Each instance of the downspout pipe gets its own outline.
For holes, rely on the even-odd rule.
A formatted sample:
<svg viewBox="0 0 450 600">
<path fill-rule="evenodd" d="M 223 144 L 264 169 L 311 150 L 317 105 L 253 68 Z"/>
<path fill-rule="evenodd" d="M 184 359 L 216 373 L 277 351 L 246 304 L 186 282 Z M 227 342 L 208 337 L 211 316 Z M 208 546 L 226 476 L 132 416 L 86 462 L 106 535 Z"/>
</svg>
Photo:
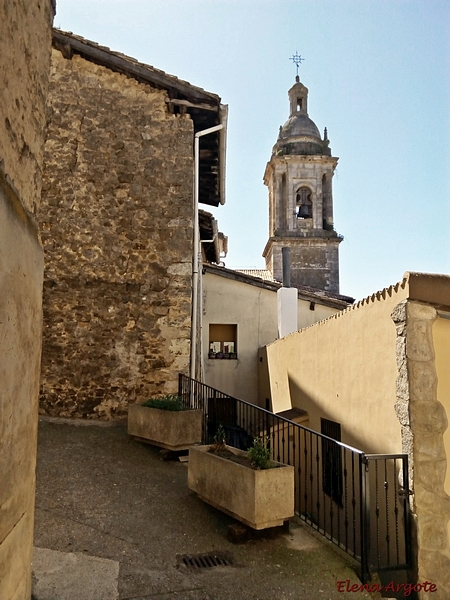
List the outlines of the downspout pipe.
<svg viewBox="0 0 450 600">
<path fill-rule="evenodd" d="M 199 199 L 199 138 L 221 130 L 225 128 L 225 124 L 222 123 L 216 126 L 197 132 L 194 138 L 194 225 L 193 248 L 193 260 L 192 293 L 193 295 L 192 306 L 191 343 L 190 368 L 190 377 L 195 380 L 196 368 L 197 337 L 198 319 L 198 301 L 199 279 L 199 272 L 202 259 L 200 243 L 199 226 L 199 211 L 198 207 Z"/>
</svg>

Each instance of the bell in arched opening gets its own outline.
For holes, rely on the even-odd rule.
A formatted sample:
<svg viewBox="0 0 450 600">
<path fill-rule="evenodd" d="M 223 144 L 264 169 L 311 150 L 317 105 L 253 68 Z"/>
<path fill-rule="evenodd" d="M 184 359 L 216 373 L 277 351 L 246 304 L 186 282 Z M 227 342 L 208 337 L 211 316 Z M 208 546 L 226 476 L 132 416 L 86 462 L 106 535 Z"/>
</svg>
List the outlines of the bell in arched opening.
<svg viewBox="0 0 450 600">
<path fill-rule="evenodd" d="M 296 214 L 297 218 L 302 219 L 312 219 L 312 210 L 311 191 L 305 187 L 301 187 L 296 195 Z"/>
<path fill-rule="evenodd" d="M 307 204 L 303 204 L 298 207 L 297 216 L 297 218 L 301 218 L 306 219 L 312 218 L 311 207 L 312 206 Z"/>
</svg>

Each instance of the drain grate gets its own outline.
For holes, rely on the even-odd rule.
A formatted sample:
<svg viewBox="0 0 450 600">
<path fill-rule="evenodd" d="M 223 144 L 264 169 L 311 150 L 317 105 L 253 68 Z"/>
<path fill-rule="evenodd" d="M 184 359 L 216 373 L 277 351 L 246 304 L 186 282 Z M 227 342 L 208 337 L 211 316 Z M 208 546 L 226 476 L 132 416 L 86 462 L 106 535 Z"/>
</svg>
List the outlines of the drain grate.
<svg viewBox="0 0 450 600">
<path fill-rule="evenodd" d="M 221 566 L 228 566 L 233 564 L 231 556 L 226 553 L 206 553 L 208 554 L 186 555 L 181 555 L 179 558 L 179 563 L 191 569 L 200 569 L 211 568 Z"/>
</svg>

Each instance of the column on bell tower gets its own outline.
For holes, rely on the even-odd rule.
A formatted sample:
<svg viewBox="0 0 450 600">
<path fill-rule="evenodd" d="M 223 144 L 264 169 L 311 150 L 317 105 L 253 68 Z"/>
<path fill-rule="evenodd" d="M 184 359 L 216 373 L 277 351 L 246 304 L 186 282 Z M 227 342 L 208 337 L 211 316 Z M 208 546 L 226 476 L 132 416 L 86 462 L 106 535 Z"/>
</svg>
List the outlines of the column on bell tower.
<svg viewBox="0 0 450 600">
<path fill-rule="evenodd" d="M 279 235 L 288 230 L 288 204 L 286 178 L 286 174 L 282 171 L 274 174 L 273 183 L 270 203 L 271 202 L 273 214 L 273 227 L 270 227 L 270 235 Z"/>
</svg>

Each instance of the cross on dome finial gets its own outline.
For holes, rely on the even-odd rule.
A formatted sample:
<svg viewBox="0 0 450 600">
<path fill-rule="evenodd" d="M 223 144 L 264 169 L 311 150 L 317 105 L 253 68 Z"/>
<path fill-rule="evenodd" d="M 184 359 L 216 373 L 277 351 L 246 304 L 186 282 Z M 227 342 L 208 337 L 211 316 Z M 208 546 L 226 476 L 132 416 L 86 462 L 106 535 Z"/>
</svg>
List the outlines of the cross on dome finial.
<svg viewBox="0 0 450 600">
<path fill-rule="evenodd" d="M 290 59 L 296 66 L 296 78 L 298 81 L 298 71 L 299 67 L 301 64 L 301 62 L 305 60 L 305 59 L 300 56 L 297 51 L 296 52 Z"/>
</svg>

